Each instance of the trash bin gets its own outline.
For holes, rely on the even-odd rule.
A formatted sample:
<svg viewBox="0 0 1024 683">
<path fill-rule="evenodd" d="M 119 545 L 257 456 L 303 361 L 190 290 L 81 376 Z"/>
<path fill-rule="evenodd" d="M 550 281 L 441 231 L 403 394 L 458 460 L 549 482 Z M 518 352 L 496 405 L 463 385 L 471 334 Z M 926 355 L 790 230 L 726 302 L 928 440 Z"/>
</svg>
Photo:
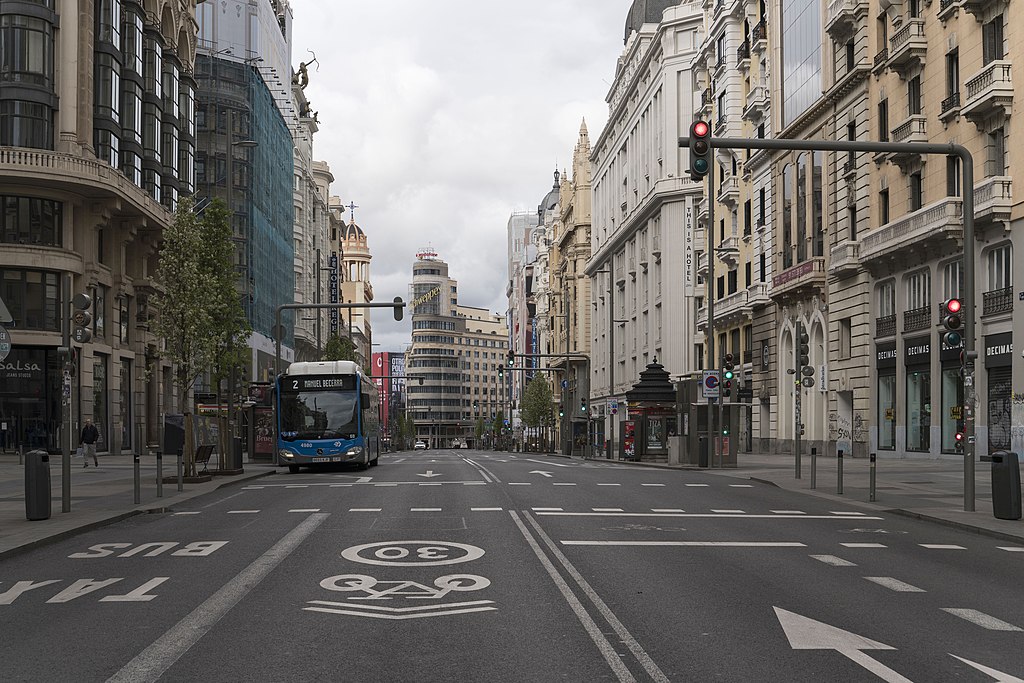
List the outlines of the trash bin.
<svg viewBox="0 0 1024 683">
<path fill-rule="evenodd" d="M 701 467 L 709 467 L 709 440 L 707 436 L 700 436 L 698 439 L 698 465 Z"/>
<path fill-rule="evenodd" d="M 991 479 L 993 514 L 996 519 L 1017 520 L 1022 519 L 1022 508 L 1020 474 L 1018 453 L 1001 450 L 993 452 L 990 456 L 982 458 L 991 462 Z"/>
<path fill-rule="evenodd" d="M 26 516 L 28 520 L 32 521 L 49 519 L 51 515 L 51 489 L 49 463 L 49 456 L 47 452 L 42 450 L 32 450 L 25 454 L 25 494 Z"/>
<path fill-rule="evenodd" d="M 233 437 L 231 447 L 227 456 L 224 469 L 229 470 L 240 470 L 243 468 L 242 459 L 242 439 L 239 437 Z"/>
</svg>

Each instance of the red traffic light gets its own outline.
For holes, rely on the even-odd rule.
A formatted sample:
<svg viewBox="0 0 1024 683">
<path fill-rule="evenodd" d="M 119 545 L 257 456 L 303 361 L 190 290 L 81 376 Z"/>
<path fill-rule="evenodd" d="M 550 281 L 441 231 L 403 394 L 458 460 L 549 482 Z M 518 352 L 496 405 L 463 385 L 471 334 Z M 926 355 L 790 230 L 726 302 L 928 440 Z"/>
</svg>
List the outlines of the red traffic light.
<svg viewBox="0 0 1024 683">
<path fill-rule="evenodd" d="M 958 299 L 954 298 L 947 301 L 945 306 L 946 310 L 950 313 L 959 313 L 962 307 L 962 302 Z"/>
<path fill-rule="evenodd" d="M 964 438 L 964 434 L 961 432 L 957 432 L 955 435 L 955 439 L 957 442 L 961 442 Z"/>
<path fill-rule="evenodd" d="M 692 131 L 695 136 L 700 137 L 704 137 L 708 135 L 710 131 L 709 125 L 703 121 L 698 121 L 693 124 Z"/>
</svg>

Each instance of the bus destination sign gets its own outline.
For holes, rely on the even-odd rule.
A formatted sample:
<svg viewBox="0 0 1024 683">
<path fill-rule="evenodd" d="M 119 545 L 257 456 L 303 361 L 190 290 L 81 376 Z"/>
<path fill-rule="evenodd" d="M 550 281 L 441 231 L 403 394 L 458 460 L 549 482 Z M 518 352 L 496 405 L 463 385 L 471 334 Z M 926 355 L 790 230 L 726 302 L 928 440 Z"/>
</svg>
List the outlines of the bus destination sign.
<svg viewBox="0 0 1024 683">
<path fill-rule="evenodd" d="M 282 392 L 329 391 L 350 391 L 356 389 L 356 378 L 352 376 L 332 376 L 303 375 L 299 376 L 289 376 L 282 379 Z"/>
</svg>

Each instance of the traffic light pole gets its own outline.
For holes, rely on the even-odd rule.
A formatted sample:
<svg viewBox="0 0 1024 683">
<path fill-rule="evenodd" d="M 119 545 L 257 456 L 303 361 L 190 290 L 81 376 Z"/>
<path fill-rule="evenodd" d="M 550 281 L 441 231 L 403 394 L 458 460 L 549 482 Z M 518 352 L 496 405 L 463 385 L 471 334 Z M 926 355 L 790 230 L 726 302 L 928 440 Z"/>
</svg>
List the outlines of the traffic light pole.
<svg viewBox="0 0 1024 683">
<path fill-rule="evenodd" d="M 708 222 L 706 233 L 708 264 L 708 288 L 707 305 L 708 315 L 706 332 L 708 351 L 709 367 L 716 368 L 714 324 L 715 320 L 715 260 L 716 252 L 714 246 L 715 192 L 715 165 L 713 152 L 710 156 L 711 161 L 708 173 Z M 715 456 L 718 455 L 719 467 L 722 467 L 721 442 L 722 406 L 724 389 L 720 380 L 718 390 L 718 397 L 710 400 L 717 403 L 718 420 L 715 419 L 716 407 L 709 404 L 708 417 L 708 431 L 711 438 L 710 446 L 712 450 L 709 460 L 709 466 L 714 467 Z M 719 377 L 723 376 L 720 372 Z"/>
<path fill-rule="evenodd" d="M 962 203 L 964 266 L 965 284 L 963 302 L 963 319 L 965 359 L 964 396 L 965 447 L 964 452 L 964 511 L 975 511 L 975 394 L 974 379 L 976 351 L 974 316 L 975 306 L 975 260 L 976 254 L 974 213 L 975 209 L 973 157 L 966 147 L 958 144 L 874 142 L 776 139 L 714 138 L 708 135 L 711 148 L 736 149 L 761 149 L 781 151 L 815 151 L 840 152 L 901 153 L 959 157 L 964 189 Z M 690 147 L 690 136 L 678 138 L 679 147 Z M 709 219 L 713 206 L 713 193 L 709 197 Z M 709 307 L 709 330 L 711 322 L 712 309 Z M 709 257 L 709 274 L 713 260 Z"/>
<path fill-rule="evenodd" d="M 800 361 L 799 347 L 803 332 L 803 323 L 797 320 L 794 342 L 795 396 L 795 420 L 794 424 L 795 430 L 795 452 L 794 456 L 795 478 L 802 479 L 802 465 L 801 461 L 802 451 L 802 442 L 801 438 L 802 426 L 802 365 Z"/>
</svg>

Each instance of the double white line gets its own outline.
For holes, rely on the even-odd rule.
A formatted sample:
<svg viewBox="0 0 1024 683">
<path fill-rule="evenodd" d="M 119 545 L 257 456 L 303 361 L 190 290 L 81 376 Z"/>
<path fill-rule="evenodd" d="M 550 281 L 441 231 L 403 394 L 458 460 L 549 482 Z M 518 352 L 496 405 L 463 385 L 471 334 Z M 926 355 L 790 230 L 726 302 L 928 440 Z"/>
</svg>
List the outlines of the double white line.
<svg viewBox="0 0 1024 683">
<path fill-rule="evenodd" d="M 660 683 L 669 683 L 668 678 L 618 619 L 607 605 L 558 548 L 554 542 L 542 529 L 530 513 L 524 512 L 523 516 L 533 528 L 534 537 L 516 511 L 509 511 L 512 518 L 560 592 L 619 680 L 624 683 L 637 681 L 622 661 L 617 651 L 568 584 L 562 577 L 555 565 L 538 542 L 537 538 L 542 541 L 551 557 L 558 561 L 590 602 L 612 628 L 650 678 Z"/>
</svg>

